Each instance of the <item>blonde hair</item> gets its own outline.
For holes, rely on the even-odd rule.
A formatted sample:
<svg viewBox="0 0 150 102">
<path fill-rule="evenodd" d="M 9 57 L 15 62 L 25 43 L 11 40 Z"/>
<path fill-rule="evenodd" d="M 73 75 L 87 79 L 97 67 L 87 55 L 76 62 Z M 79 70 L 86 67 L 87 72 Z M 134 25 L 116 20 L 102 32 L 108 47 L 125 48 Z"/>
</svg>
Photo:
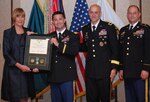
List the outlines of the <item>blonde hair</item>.
<svg viewBox="0 0 150 102">
<path fill-rule="evenodd" d="M 14 9 L 14 10 L 12 14 L 12 22 L 15 23 L 16 19 L 16 17 L 22 16 L 25 17 L 25 13 L 23 9 L 21 8 L 18 8 Z"/>
</svg>

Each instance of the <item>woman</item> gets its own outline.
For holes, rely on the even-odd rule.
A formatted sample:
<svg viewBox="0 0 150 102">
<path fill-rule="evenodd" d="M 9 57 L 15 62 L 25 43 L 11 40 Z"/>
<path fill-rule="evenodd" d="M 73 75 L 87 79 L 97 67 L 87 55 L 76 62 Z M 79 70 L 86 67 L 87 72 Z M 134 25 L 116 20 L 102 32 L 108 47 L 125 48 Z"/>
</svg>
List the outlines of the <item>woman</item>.
<svg viewBox="0 0 150 102">
<path fill-rule="evenodd" d="M 2 88 L 2 99 L 7 100 L 11 102 L 27 102 L 28 98 L 29 97 L 34 96 L 34 92 L 33 83 L 30 83 L 34 81 L 33 80 L 31 72 L 32 72 L 30 68 L 28 66 L 24 65 L 23 64 L 24 57 L 25 45 L 26 34 L 31 34 L 34 32 L 30 32 L 29 29 L 23 27 L 25 19 L 25 13 L 23 9 L 21 8 L 16 8 L 13 12 L 12 16 L 13 26 L 10 28 L 4 31 L 3 42 L 3 55 L 5 60 L 3 73 Z M 36 72 L 36 70 L 32 70 L 35 72 Z"/>
</svg>

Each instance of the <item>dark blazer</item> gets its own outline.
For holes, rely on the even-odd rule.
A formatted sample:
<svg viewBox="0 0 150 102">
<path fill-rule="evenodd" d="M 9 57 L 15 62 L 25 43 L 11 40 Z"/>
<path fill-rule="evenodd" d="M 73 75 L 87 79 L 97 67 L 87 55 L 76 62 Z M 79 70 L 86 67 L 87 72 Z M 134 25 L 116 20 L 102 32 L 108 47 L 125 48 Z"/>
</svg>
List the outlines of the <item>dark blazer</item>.
<svg viewBox="0 0 150 102">
<path fill-rule="evenodd" d="M 80 47 L 80 51 L 87 52 L 86 61 L 86 65 L 85 72 L 87 77 L 97 78 L 101 78 L 108 77 L 110 76 L 110 72 L 113 68 L 117 69 L 118 67 L 119 62 L 118 61 L 118 46 L 117 33 L 117 29 L 113 24 L 100 20 L 100 21 L 97 28 L 95 32 L 92 32 L 91 27 L 91 23 L 90 23 L 82 28 L 83 38 L 83 42 Z"/>
<path fill-rule="evenodd" d="M 59 82 L 72 81 L 76 79 L 77 77 L 76 67 L 75 60 L 75 56 L 77 55 L 79 48 L 79 35 L 77 35 L 68 31 L 69 30 L 65 30 L 61 37 L 60 38 L 59 40 L 58 38 L 59 43 L 59 47 L 53 46 L 52 51 L 52 57 L 51 68 L 52 68 L 49 74 L 49 81 L 52 82 Z M 55 32 L 50 33 L 52 34 L 48 34 L 53 37 L 57 37 L 57 33 Z"/>
<path fill-rule="evenodd" d="M 120 46 L 120 58 L 121 66 L 120 66 L 124 71 L 124 77 L 129 78 L 139 78 L 142 70 L 150 71 L 150 27 L 147 25 L 143 24 L 139 22 L 133 29 L 132 31 L 129 31 L 129 25 L 128 25 L 124 27 L 120 30 L 119 38 Z"/>
<path fill-rule="evenodd" d="M 35 95 L 34 91 L 35 92 L 34 88 L 33 77 L 31 73 L 24 73 L 19 69 L 15 66 L 16 62 L 23 64 L 24 54 L 25 42 L 26 38 L 26 34 L 17 35 L 15 29 L 14 25 L 13 27 L 10 28 L 4 31 L 3 40 L 3 55 L 5 60 L 4 65 L 3 74 L 2 85 L 2 89 L 1 91 L 2 95 L 2 99 L 11 101 L 14 100 L 15 100 L 21 97 L 27 97 L 26 95 L 30 96 L 34 96 Z M 25 32 L 29 29 L 25 28 L 24 29 Z"/>
</svg>

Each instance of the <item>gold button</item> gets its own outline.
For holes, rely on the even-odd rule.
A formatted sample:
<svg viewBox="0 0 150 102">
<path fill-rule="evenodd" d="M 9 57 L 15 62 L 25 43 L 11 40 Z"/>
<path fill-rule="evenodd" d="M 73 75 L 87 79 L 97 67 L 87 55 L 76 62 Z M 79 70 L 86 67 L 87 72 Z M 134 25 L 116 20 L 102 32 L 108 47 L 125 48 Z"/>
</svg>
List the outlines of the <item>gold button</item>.
<svg viewBox="0 0 150 102">
<path fill-rule="evenodd" d="M 95 52 L 95 50 L 92 51 Z"/>
<path fill-rule="evenodd" d="M 93 57 L 96 57 L 94 54 Z"/>
<path fill-rule="evenodd" d="M 130 53 L 126 53 L 127 57 L 129 54 Z"/>
<path fill-rule="evenodd" d="M 56 64 L 58 61 L 55 61 Z"/>
<path fill-rule="evenodd" d="M 126 49 L 129 50 L 129 48 Z"/>
<path fill-rule="evenodd" d="M 94 39 L 92 39 L 92 42 L 94 42 Z"/>
<path fill-rule="evenodd" d="M 93 43 L 92 47 L 96 46 L 94 45 Z"/>
<path fill-rule="evenodd" d="M 103 41 L 105 40 L 103 39 L 102 39 Z"/>
<path fill-rule="evenodd" d="M 129 42 L 126 43 L 129 45 Z"/>
<path fill-rule="evenodd" d="M 70 69 L 72 68 L 70 67 L 69 67 Z"/>
<path fill-rule="evenodd" d="M 130 37 L 127 38 L 130 39 Z"/>
</svg>

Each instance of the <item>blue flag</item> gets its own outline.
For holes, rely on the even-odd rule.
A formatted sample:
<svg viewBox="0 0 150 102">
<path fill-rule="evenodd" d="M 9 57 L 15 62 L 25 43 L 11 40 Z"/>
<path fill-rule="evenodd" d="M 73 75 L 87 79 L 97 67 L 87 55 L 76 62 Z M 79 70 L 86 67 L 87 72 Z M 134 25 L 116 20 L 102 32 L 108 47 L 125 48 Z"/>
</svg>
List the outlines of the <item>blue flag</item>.
<svg viewBox="0 0 150 102">
<path fill-rule="evenodd" d="M 44 33 L 44 16 L 41 9 L 40 9 L 39 5 L 36 0 L 34 0 L 34 2 L 30 16 L 28 24 L 28 28 L 29 28 L 34 32 L 40 33 Z"/>
<path fill-rule="evenodd" d="M 44 32 L 44 16 L 41 9 L 38 1 L 36 0 L 34 0 L 34 2 L 30 16 L 30 18 L 28 24 L 28 28 L 29 28 L 34 32 L 38 33 L 39 34 L 43 34 Z M 42 93 L 41 92 L 48 86 L 47 77 L 48 76 L 47 73 L 43 72 L 38 72 L 40 73 L 35 73 L 34 76 L 34 80 L 36 93 L 39 97 Z M 40 94 L 40 95 L 37 94 L 41 93 Z"/>
</svg>

